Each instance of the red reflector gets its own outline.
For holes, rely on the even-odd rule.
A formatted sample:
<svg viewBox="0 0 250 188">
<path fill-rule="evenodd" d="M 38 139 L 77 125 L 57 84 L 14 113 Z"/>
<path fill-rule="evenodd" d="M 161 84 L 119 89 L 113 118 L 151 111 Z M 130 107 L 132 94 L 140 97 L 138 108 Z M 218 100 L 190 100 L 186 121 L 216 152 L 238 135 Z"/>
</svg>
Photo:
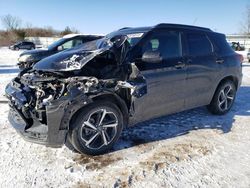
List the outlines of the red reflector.
<svg viewBox="0 0 250 188">
<path fill-rule="evenodd" d="M 238 57 L 241 63 L 243 63 L 244 59 L 243 55 L 242 54 L 238 54 L 237 52 L 237 57 Z"/>
</svg>

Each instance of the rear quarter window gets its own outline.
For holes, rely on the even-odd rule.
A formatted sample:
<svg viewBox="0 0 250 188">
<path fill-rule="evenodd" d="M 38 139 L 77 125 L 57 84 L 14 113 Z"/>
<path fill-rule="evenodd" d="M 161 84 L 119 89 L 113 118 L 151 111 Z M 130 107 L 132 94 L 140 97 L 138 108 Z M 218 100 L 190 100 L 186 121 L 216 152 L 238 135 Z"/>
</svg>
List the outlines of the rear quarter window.
<svg viewBox="0 0 250 188">
<path fill-rule="evenodd" d="M 206 34 L 198 33 L 189 33 L 185 36 L 187 36 L 187 40 L 189 55 L 194 56 L 202 56 L 211 54 L 213 50 L 213 47 L 211 43 Z"/>
<path fill-rule="evenodd" d="M 223 55 L 230 54 L 234 52 L 232 48 L 228 42 L 227 43 L 226 38 L 224 34 L 212 34 L 208 37 L 210 38 L 211 38 L 211 39 L 214 44 L 215 51 L 221 55 Z"/>
</svg>

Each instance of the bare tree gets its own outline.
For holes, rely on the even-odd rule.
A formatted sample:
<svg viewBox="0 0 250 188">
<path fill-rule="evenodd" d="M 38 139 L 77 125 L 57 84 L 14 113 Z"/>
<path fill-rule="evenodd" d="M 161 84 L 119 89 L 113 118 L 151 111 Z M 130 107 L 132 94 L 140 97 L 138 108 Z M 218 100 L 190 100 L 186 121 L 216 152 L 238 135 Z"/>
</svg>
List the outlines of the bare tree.
<svg viewBox="0 0 250 188">
<path fill-rule="evenodd" d="M 22 21 L 20 18 L 13 16 L 9 14 L 4 16 L 1 19 L 3 25 L 6 29 L 7 30 L 11 31 L 19 29 L 21 27 Z"/>
<path fill-rule="evenodd" d="M 245 11 L 243 15 L 244 19 L 243 17 L 243 22 L 239 23 L 241 24 L 241 32 L 245 34 L 250 34 L 250 5 L 247 5 Z"/>
</svg>

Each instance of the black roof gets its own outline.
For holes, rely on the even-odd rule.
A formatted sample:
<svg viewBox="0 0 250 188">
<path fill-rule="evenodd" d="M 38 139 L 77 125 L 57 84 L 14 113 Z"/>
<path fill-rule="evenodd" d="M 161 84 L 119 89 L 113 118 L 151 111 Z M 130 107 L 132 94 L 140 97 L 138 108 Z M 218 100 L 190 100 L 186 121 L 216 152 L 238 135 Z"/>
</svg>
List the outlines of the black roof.
<svg viewBox="0 0 250 188">
<path fill-rule="evenodd" d="M 107 36 L 110 38 L 112 38 L 112 37 L 120 34 L 123 35 L 134 33 L 145 33 L 151 30 L 159 28 L 165 28 L 182 29 L 195 30 L 199 31 L 212 32 L 212 30 L 208 28 L 195 26 L 187 25 L 177 24 L 165 23 L 161 23 L 154 26 L 148 27 L 125 27 L 113 32 L 108 34 Z"/>
<path fill-rule="evenodd" d="M 148 27 L 125 27 L 118 30 L 119 31 L 122 33 L 140 32 L 146 32 L 155 28 L 168 28 L 183 29 L 200 30 L 205 31 L 209 31 L 211 32 L 212 30 L 208 28 L 195 26 L 189 25 L 178 24 L 166 23 L 161 23 L 154 26 Z"/>
<path fill-rule="evenodd" d="M 154 28 L 173 28 L 188 29 L 199 30 L 208 31 L 212 31 L 211 29 L 203 27 L 189 25 L 177 24 L 163 23 L 159 23 L 161 24 L 157 24 Z"/>
</svg>

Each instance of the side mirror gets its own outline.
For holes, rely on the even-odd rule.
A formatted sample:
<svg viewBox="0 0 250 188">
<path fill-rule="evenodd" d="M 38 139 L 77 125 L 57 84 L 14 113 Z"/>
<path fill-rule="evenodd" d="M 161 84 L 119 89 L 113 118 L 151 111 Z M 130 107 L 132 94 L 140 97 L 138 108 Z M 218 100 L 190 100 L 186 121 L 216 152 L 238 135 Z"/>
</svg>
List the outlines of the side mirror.
<svg viewBox="0 0 250 188">
<path fill-rule="evenodd" d="M 162 58 L 159 52 L 155 51 L 147 51 L 143 53 L 142 57 L 142 61 L 148 63 L 160 63 L 162 62 Z"/>
<path fill-rule="evenodd" d="M 63 46 L 58 46 L 57 49 L 57 51 L 62 51 L 63 50 Z"/>
</svg>

